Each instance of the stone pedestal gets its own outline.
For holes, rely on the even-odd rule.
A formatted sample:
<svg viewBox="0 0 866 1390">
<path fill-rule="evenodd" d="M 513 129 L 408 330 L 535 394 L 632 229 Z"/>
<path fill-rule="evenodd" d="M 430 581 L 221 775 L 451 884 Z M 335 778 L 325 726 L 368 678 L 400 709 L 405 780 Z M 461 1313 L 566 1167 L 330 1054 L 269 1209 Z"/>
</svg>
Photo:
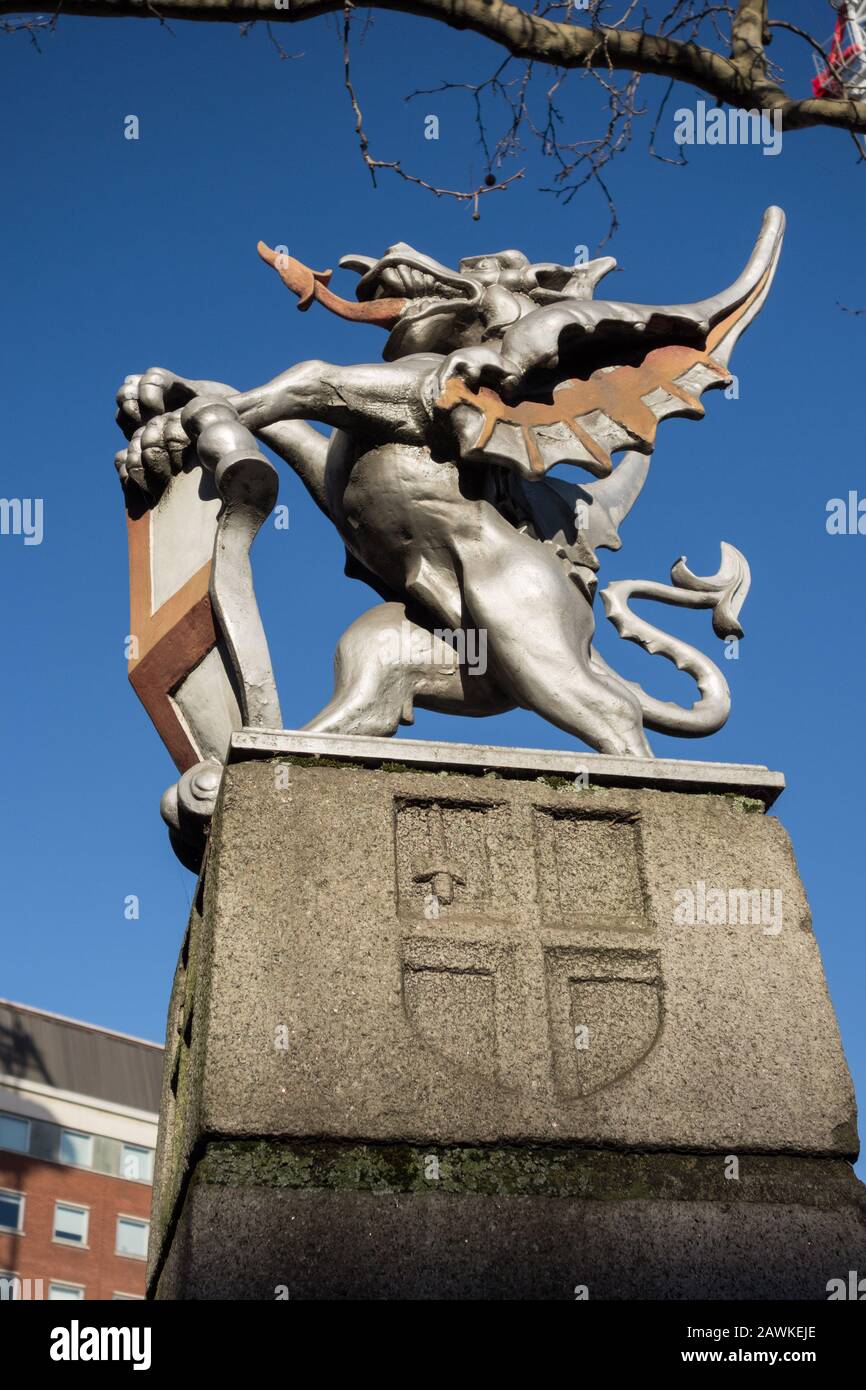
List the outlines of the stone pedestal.
<svg viewBox="0 0 866 1390">
<path fill-rule="evenodd" d="M 827 1298 L 827 1282 L 866 1268 L 864 1191 L 849 1167 L 857 1148 L 853 1094 L 789 837 L 767 810 L 784 782 L 764 768 L 301 734 L 236 734 L 171 1002 L 151 1244 L 150 1293 L 159 1298 L 715 1298 Z"/>
</svg>

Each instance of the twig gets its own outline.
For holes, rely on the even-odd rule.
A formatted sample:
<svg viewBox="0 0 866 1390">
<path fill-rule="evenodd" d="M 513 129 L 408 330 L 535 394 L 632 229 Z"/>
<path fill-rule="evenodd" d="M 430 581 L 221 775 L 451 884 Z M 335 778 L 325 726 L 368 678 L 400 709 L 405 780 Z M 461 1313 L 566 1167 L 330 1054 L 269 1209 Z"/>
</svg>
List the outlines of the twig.
<svg viewBox="0 0 866 1390">
<path fill-rule="evenodd" d="M 523 178 L 525 170 L 521 169 L 504 179 L 498 179 L 489 172 L 482 183 L 474 188 L 461 190 L 438 186 L 423 178 L 404 170 L 400 162 L 381 160 L 371 154 L 369 141 L 364 126 L 363 115 L 352 78 L 350 44 L 352 4 L 348 3 L 344 6 L 343 47 L 344 84 L 348 93 L 354 117 L 355 132 L 363 160 L 370 173 L 373 186 L 377 187 L 376 175 L 379 170 L 391 171 L 408 183 L 421 187 L 438 197 L 446 197 L 462 203 L 471 203 L 473 221 L 480 218 L 480 198 L 485 194 L 503 191 L 516 181 Z"/>
</svg>

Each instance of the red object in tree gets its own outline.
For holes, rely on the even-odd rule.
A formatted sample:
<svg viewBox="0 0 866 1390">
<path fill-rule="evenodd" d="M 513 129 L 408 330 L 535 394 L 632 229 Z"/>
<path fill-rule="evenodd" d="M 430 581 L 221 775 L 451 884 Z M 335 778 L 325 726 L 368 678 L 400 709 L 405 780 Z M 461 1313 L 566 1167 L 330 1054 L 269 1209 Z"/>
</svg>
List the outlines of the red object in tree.
<svg viewBox="0 0 866 1390">
<path fill-rule="evenodd" d="M 813 78 L 811 83 L 813 96 L 817 98 L 840 98 L 843 94 L 843 85 L 840 75 L 861 51 L 860 47 L 855 43 L 844 45 L 845 33 L 848 21 L 846 6 L 843 5 L 840 9 L 829 53 L 827 66 Z"/>
</svg>

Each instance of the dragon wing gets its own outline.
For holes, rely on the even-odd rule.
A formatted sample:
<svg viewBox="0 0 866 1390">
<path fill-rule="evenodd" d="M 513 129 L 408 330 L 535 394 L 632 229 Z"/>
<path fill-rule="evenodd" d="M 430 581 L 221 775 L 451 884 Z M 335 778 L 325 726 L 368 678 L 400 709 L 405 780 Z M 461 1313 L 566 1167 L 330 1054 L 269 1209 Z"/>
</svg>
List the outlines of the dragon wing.
<svg viewBox="0 0 866 1390">
<path fill-rule="evenodd" d="M 524 372 L 561 366 L 574 357 L 577 346 L 591 341 L 594 354 L 615 359 L 628 333 L 630 342 L 644 341 L 649 348 L 637 365 L 602 365 L 586 378 L 568 377 L 553 389 L 551 402 L 525 400 L 511 406 L 488 386 L 473 392 L 459 377 L 449 381 L 439 407 L 448 413 L 462 461 L 502 465 L 533 481 L 560 463 L 575 463 L 602 479 L 612 474 L 612 454 L 625 449 L 651 454 L 659 421 L 674 416 L 701 418 L 704 412 L 700 398 L 705 390 L 731 384 L 728 363 L 736 340 L 761 309 L 775 274 L 786 222 L 781 210 L 772 206 L 765 214 L 759 237 L 744 272 L 728 289 L 710 299 L 690 305 L 645 306 L 607 301 L 562 301 L 534 310 L 507 330 L 502 353 Z"/>
</svg>

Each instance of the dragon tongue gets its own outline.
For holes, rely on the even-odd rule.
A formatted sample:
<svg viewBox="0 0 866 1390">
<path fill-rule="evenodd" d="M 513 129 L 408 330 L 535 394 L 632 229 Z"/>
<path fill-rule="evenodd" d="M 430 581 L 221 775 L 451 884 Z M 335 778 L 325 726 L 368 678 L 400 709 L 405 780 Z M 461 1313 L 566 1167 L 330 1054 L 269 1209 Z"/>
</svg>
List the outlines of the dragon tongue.
<svg viewBox="0 0 866 1390">
<path fill-rule="evenodd" d="M 303 311 L 309 308 L 314 299 L 339 317 L 352 321 L 373 323 L 389 330 L 394 325 L 406 306 L 405 298 L 388 298 L 357 303 L 345 300 L 326 287 L 332 276 L 332 270 L 317 272 L 284 252 L 276 252 L 260 241 L 257 246 L 258 255 L 276 270 L 283 282 L 298 298 L 298 308 Z"/>
</svg>

